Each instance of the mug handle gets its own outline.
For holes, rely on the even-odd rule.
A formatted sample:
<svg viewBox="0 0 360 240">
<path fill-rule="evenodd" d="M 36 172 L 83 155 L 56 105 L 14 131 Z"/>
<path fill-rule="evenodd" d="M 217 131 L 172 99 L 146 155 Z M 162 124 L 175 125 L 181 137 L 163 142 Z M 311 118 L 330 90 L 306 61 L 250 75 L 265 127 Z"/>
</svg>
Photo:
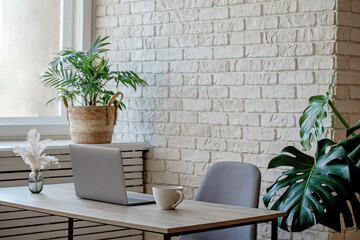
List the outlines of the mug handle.
<svg viewBox="0 0 360 240">
<path fill-rule="evenodd" d="M 180 195 L 180 199 L 174 204 L 172 205 L 172 209 L 175 209 L 176 206 L 180 204 L 183 200 L 184 199 L 184 195 L 182 191 L 178 190 L 175 191 Z"/>
</svg>

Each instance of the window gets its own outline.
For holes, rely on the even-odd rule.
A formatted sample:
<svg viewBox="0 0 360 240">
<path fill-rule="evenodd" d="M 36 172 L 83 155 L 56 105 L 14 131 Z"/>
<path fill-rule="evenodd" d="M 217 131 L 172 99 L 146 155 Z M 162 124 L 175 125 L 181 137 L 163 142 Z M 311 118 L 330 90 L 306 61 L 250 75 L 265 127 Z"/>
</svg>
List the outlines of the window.
<svg viewBox="0 0 360 240">
<path fill-rule="evenodd" d="M 60 28 L 59 24 L 60 14 L 60 0 L 47 1 L 45 0 L 37 0 L 38 4 L 33 4 L 33 1 L 11 0 L 3 0 L 0 9 L 2 17 L 0 21 L 1 25 L 0 32 L 0 87 L 1 117 L 54 117 L 59 116 L 59 104 L 47 105 L 44 104 L 44 99 L 50 99 L 56 96 L 55 90 L 45 88 L 39 79 L 41 72 L 45 70 L 48 63 L 51 59 L 51 55 L 60 49 Z"/>
<path fill-rule="evenodd" d="M 79 49 L 86 48 L 91 45 L 92 9 L 93 1 L 81 0 L 35 0 L 31 1 L 23 0 L 0 0 L 0 100 L 1 104 L 0 111 L 0 139 L 12 137 L 23 136 L 32 128 L 37 128 L 42 135 L 68 135 L 68 128 L 66 120 L 66 111 L 61 103 L 53 103 L 46 105 L 47 101 L 56 96 L 55 90 L 43 86 L 40 77 L 46 69 L 47 65 L 59 50 L 68 47 Z"/>
</svg>

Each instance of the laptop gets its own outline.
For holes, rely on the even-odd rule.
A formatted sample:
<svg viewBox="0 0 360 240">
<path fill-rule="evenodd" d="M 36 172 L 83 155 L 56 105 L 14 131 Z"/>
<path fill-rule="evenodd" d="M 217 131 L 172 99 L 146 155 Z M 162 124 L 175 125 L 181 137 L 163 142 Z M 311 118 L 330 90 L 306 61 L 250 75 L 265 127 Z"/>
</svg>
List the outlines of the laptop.
<svg viewBox="0 0 360 240">
<path fill-rule="evenodd" d="M 149 204 L 155 202 L 153 196 L 150 195 L 132 192 L 127 192 L 126 188 L 123 164 L 120 149 L 116 148 L 71 144 L 70 145 L 70 154 L 72 165 L 74 183 L 76 195 L 81 198 L 82 198 L 130 206 L 132 205 Z"/>
</svg>

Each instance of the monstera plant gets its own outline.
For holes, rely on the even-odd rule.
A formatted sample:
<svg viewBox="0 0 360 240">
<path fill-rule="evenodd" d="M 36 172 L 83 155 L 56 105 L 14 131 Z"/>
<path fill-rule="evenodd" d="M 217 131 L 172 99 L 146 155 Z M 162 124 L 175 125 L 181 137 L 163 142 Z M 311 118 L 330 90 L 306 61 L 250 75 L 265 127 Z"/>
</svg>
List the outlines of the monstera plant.
<svg viewBox="0 0 360 240">
<path fill-rule="evenodd" d="M 336 231 L 341 231 L 341 215 L 343 216 L 345 227 L 360 227 L 360 202 L 359 198 L 360 190 L 360 134 L 354 134 L 360 127 L 360 119 L 352 128 L 348 125 L 331 100 L 331 91 L 334 84 L 334 77 L 326 95 L 314 96 L 309 99 L 308 105 L 300 119 L 300 132 L 303 151 L 299 150 L 292 146 L 285 147 L 280 155 L 270 161 L 268 168 L 287 167 L 287 171 L 282 172 L 277 180 L 267 188 L 267 192 L 263 199 L 266 206 L 274 210 L 286 211 L 289 215 L 278 219 L 279 227 L 287 231 L 300 232 L 319 223 Z M 322 121 L 327 116 L 327 112 L 330 108 L 346 128 L 346 138 L 336 143 L 328 138 L 320 139 L 325 130 Z M 304 152 L 311 148 L 313 141 L 318 145 L 313 157 Z"/>
</svg>

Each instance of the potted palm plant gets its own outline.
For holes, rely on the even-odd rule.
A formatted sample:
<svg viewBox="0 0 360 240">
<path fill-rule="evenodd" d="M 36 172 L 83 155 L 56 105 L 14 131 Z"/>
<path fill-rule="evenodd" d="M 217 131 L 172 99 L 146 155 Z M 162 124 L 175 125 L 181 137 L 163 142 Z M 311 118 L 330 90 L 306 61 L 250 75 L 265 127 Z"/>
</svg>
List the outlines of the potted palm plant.
<svg viewBox="0 0 360 240">
<path fill-rule="evenodd" d="M 360 129 L 360 119 L 352 128 L 348 125 L 331 100 L 331 91 L 334 81 L 334 77 L 326 95 L 313 96 L 309 99 L 309 103 L 300 119 L 300 133 L 303 150 L 309 150 L 312 146 L 312 142 L 317 142 L 317 148 L 314 157 L 292 146 L 285 147 L 280 155 L 270 161 L 268 168 L 287 168 L 272 185 L 267 188 L 267 192 L 263 199 L 266 206 L 274 210 L 284 211 L 288 213 L 287 217 L 279 218 L 279 227 L 287 231 L 302 231 L 318 223 L 337 231 L 341 231 L 341 215 L 346 228 L 356 226 L 357 230 L 360 226 L 360 202 L 359 198 L 360 190 L 360 134 L 355 134 L 356 130 Z M 327 108 L 332 110 L 346 128 L 346 137 L 337 143 L 328 138 L 320 139 L 324 131 L 322 120 L 327 117 Z"/>
<path fill-rule="evenodd" d="M 117 109 L 121 110 L 126 107 L 122 101 L 123 97 L 123 93 L 119 91 L 115 93 L 108 88 L 109 84 L 115 85 L 116 90 L 121 85 L 127 87 L 131 87 L 136 91 L 138 86 L 147 87 L 146 81 L 142 79 L 133 71 L 112 71 L 108 60 L 98 54 L 110 51 L 104 47 L 111 43 L 106 42 L 109 36 L 102 38 L 99 36 L 87 51 L 77 51 L 73 49 L 67 49 L 60 51 L 54 59 L 50 63 L 46 71 L 43 75 L 43 83 L 47 86 L 52 87 L 58 90 L 59 95 L 47 103 L 62 100 L 67 110 L 67 117 L 70 127 L 71 140 L 76 143 L 107 143 L 111 142 L 114 124 L 116 123 L 117 113 Z M 76 101 L 77 106 L 73 106 Z M 119 96 L 119 100 L 115 99 Z"/>
</svg>

